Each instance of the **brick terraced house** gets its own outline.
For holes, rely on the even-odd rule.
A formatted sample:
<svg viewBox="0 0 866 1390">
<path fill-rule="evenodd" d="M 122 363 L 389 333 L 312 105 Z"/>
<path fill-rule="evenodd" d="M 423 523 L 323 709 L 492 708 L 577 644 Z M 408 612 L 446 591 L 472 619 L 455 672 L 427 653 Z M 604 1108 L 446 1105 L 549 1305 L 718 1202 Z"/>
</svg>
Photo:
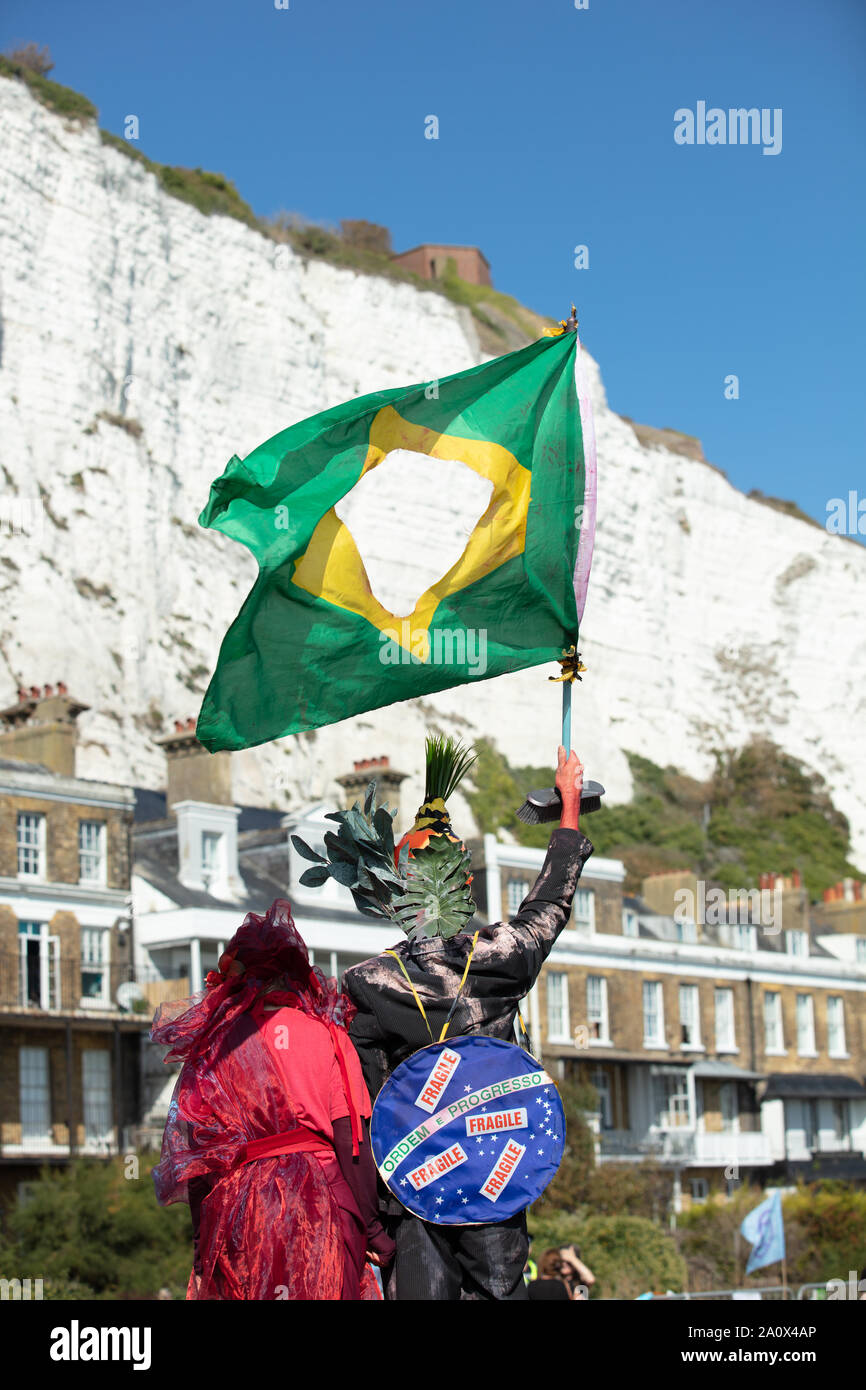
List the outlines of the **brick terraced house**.
<svg viewBox="0 0 866 1390">
<path fill-rule="evenodd" d="M 19 691 L 17 704 L 0 712 L 0 1188 L 7 1191 L 33 1176 L 44 1162 L 62 1162 L 77 1154 L 107 1155 L 121 1150 L 133 1121 L 139 1084 L 140 1041 L 150 1022 L 133 977 L 130 904 L 130 853 L 134 794 L 129 788 L 75 776 L 76 719 L 86 707 L 71 698 L 62 684 Z"/>
<path fill-rule="evenodd" d="M 651 1157 L 671 1167 L 675 1209 L 746 1179 L 835 1177 L 866 1182 L 866 1113 L 864 1007 L 866 1000 L 866 924 L 865 915 L 815 908 L 821 921 L 811 926 L 809 901 L 796 876 L 790 882 L 767 875 L 761 885 L 777 909 L 770 924 L 755 893 L 717 912 L 690 913 L 682 908 L 701 903 L 702 886 L 684 874 L 645 880 L 642 899 L 623 894 L 623 865 L 593 856 L 586 866 L 569 926 L 559 939 L 528 1002 L 534 1040 L 555 1074 L 590 1082 L 598 1094 L 597 1157 L 600 1162 L 638 1162 Z M 543 862 L 543 851 L 502 845 L 489 835 L 484 839 L 484 895 L 501 917 L 515 908 Z"/>
</svg>

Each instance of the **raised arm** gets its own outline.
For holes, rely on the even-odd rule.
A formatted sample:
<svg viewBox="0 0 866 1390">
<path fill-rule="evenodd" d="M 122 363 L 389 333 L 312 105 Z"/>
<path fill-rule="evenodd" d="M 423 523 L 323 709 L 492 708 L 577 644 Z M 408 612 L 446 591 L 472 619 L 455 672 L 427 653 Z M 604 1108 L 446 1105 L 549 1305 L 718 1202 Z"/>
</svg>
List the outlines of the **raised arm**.
<svg viewBox="0 0 866 1390">
<path fill-rule="evenodd" d="M 559 828 L 552 832 L 547 855 L 537 880 L 511 921 L 496 932 L 499 941 L 507 930 L 513 936 L 513 968 L 518 976 L 520 992 L 525 993 L 535 983 L 542 965 L 558 936 L 568 923 L 574 894 L 584 865 L 593 851 L 593 846 L 579 829 L 580 798 L 583 780 L 583 766 L 575 752 L 566 757 L 565 748 L 559 747 L 556 783 L 562 798 L 562 814 Z"/>
</svg>

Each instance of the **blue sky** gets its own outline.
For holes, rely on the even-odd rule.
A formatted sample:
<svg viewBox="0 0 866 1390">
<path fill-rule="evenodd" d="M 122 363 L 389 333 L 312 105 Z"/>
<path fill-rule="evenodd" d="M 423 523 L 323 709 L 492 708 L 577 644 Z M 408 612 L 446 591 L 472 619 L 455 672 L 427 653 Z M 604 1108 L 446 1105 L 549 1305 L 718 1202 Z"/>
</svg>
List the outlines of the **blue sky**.
<svg viewBox="0 0 866 1390">
<path fill-rule="evenodd" d="M 269 0 L 150 1 L 140 7 L 99 0 L 4 0 L 0 48 L 30 39 L 50 47 L 56 65 L 52 77 L 87 94 L 99 107 L 101 124 L 121 134 L 125 115 L 139 115 L 142 149 L 156 160 L 218 170 L 228 175 L 259 214 L 290 210 L 332 224 L 353 216 L 386 224 L 398 250 L 428 239 L 481 245 L 491 263 L 495 284 L 541 312 L 564 317 L 572 298 L 578 303 L 583 340 L 601 363 L 611 406 L 638 420 L 699 435 L 707 455 L 740 487 L 790 498 L 823 522 L 829 498 L 866 493 L 863 429 L 866 92 L 866 5 L 856 0 L 591 0 L 583 11 L 570 0 L 367 0 L 293 0 L 281 11 Z M 782 108 L 782 152 L 765 156 L 760 145 L 678 145 L 674 140 L 674 111 L 710 107 Z M 574 269 L 576 245 L 589 247 L 589 269 Z M 425 116 L 439 119 L 439 140 L 424 139 Z M 739 399 L 724 398 L 727 375 L 739 378 Z"/>
</svg>

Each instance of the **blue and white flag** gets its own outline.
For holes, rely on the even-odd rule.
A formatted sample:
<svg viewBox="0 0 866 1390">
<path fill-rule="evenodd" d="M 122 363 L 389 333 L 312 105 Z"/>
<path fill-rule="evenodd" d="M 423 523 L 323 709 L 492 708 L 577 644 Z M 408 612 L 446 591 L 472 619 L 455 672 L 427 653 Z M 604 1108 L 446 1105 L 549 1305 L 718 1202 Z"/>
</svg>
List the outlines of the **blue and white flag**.
<svg viewBox="0 0 866 1390">
<path fill-rule="evenodd" d="M 748 1275 L 754 1270 L 785 1259 L 785 1239 L 780 1189 L 775 1189 L 764 1201 L 747 1214 L 740 1227 L 740 1232 L 753 1246 L 745 1271 Z"/>
<path fill-rule="evenodd" d="M 516 1045 L 484 1036 L 469 1036 L 422 1048 L 397 1067 L 376 1098 L 371 1124 L 372 1149 L 382 1180 L 408 1210 L 427 1221 L 445 1225 L 496 1223 L 507 1219 L 535 1201 L 555 1174 L 564 1150 L 565 1114 L 554 1081 L 535 1058 Z"/>
</svg>

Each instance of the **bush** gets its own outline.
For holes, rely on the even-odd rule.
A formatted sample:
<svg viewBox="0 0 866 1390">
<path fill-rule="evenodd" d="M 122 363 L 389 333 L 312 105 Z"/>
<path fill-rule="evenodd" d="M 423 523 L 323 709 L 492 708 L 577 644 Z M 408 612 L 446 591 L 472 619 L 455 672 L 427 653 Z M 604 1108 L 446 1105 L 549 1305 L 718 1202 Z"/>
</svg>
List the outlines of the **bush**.
<svg viewBox="0 0 866 1390">
<path fill-rule="evenodd" d="M 832 1278 L 847 1279 L 850 1269 L 858 1273 L 866 1263 L 866 1192 L 840 1183 L 800 1185 L 796 1193 L 783 1197 L 783 1215 L 786 1239 L 788 1284 L 823 1283 Z M 744 1273 L 751 1247 L 738 1233 L 743 1217 L 764 1198 L 761 1189 L 743 1187 L 726 1203 L 709 1202 L 692 1208 L 679 1218 L 680 1249 L 688 1265 L 691 1285 L 695 1290 L 774 1285 L 781 1282 L 781 1268 L 777 1262 L 746 1277 Z"/>
<path fill-rule="evenodd" d="M 340 235 L 344 242 L 356 248 L 388 256 L 392 254 L 391 235 L 386 227 L 363 220 L 342 220 L 340 224 Z"/>
<path fill-rule="evenodd" d="M 85 97 L 71 89 L 51 81 L 37 71 L 11 56 L 0 56 L 0 75 L 24 81 L 30 89 L 33 96 L 45 106 L 60 115 L 76 121 L 96 120 L 97 108 Z"/>
<path fill-rule="evenodd" d="M 6 54 L 9 62 L 45 78 L 54 66 L 48 47 L 39 48 L 37 44 L 31 42 Z"/>
<path fill-rule="evenodd" d="M 40 1277 L 45 1281 L 45 1298 L 152 1299 L 166 1286 L 176 1298 L 184 1298 L 192 1258 L 191 1227 L 188 1208 L 181 1204 L 161 1209 L 156 1201 L 149 1169 L 156 1155 L 139 1155 L 139 1178 L 125 1178 L 126 1157 L 102 1161 L 77 1158 L 64 1169 L 46 1169 L 31 1187 L 27 1203 L 6 1210 L 1 1248 L 5 1277 Z"/>
</svg>

